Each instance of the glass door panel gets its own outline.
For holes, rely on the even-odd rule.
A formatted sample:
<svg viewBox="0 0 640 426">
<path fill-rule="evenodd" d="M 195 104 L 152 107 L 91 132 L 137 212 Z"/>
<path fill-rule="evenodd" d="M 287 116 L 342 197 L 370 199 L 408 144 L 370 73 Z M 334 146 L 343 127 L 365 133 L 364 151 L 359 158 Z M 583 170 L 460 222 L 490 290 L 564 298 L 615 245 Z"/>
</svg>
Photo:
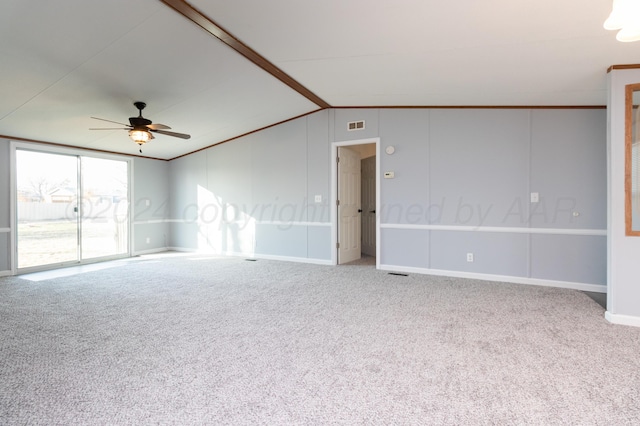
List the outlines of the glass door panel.
<svg viewBox="0 0 640 426">
<path fill-rule="evenodd" d="M 16 150 L 17 216 L 17 268 L 27 268 L 48 265 L 60 265 L 79 262 L 78 217 L 77 211 L 78 175 L 78 157 L 74 156 L 29 151 L 24 150 Z"/>
<path fill-rule="evenodd" d="M 112 256 L 128 253 L 128 163 L 123 161 L 81 156 L 82 203 L 81 208 L 81 259 L 88 259 Z"/>
</svg>

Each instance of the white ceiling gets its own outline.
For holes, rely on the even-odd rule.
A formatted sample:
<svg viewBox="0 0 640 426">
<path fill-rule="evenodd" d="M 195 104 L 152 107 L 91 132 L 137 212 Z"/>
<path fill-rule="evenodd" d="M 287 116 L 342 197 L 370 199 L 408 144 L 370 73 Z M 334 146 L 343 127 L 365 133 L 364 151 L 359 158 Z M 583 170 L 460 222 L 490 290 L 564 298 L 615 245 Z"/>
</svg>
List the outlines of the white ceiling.
<svg viewBox="0 0 640 426">
<path fill-rule="evenodd" d="M 293 0 L 191 0 L 191 5 L 333 107 L 350 106 L 439 106 L 606 105 L 606 70 L 610 65 L 640 63 L 640 43 L 621 43 L 601 26 L 611 9 L 612 0 L 461 0 L 450 2 L 431 0 L 325 0 L 321 2 Z M 124 130 L 90 131 L 90 127 L 112 127 L 89 117 L 94 116 L 125 123 L 138 112 L 131 103 L 139 100 L 148 103 L 143 116 L 172 127 L 173 131 L 192 134 L 192 139 L 184 140 L 161 135 L 144 147 L 142 156 L 170 159 L 321 108 L 159 0 L 2 0 L 0 7 L 0 135 L 135 155 L 139 152 Z"/>
</svg>

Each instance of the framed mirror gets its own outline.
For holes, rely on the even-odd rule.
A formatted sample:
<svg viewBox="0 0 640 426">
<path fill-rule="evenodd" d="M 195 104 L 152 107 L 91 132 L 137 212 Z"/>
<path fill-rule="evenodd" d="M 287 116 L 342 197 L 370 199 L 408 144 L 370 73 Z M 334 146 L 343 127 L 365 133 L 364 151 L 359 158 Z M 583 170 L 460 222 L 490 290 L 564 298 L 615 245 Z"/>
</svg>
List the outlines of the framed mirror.
<svg viewBox="0 0 640 426">
<path fill-rule="evenodd" d="M 625 199 L 625 227 L 627 236 L 640 236 L 640 131 L 639 127 L 640 121 L 640 83 L 625 86 Z"/>
</svg>

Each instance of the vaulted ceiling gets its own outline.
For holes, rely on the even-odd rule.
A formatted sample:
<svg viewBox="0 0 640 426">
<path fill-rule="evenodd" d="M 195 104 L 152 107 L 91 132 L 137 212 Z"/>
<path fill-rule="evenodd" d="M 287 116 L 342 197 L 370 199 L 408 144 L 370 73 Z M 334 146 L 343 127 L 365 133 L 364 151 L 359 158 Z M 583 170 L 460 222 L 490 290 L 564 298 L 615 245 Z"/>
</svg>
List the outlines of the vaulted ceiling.
<svg viewBox="0 0 640 426">
<path fill-rule="evenodd" d="M 288 0 L 164 0 L 3 0 L 0 5 L 0 136 L 164 159 L 171 159 L 325 107 L 380 106 L 572 106 L 606 105 L 606 70 L 610 65 L 640 63 L 640 43 L 621 43 L 601 26 L 611 10 L 612 0 L 501 0 L 444 2 L 440 0 L 334 0 L 312 1 Z M 112 127 L 92 116 L 125 123 L 137 113 L 133 101 L 146 101 L 145 117 L 192 136 L 188 141 L 158 134 L 140 153 L 124 130 L 87 130 L 96 127 Z"/>
</svg>

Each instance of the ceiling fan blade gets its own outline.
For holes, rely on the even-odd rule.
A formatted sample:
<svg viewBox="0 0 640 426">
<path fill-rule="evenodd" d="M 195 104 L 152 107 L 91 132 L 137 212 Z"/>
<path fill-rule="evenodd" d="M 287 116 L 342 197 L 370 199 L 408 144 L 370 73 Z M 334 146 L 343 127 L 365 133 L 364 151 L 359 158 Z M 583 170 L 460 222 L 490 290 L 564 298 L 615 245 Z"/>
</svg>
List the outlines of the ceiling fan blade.
<svg viewBox="0 0 640 426">
<path fill-rule="evenodd" d="M 129 127 L 132 127 L 128 124 L 126 124 L 110 120 L 100 118 L 96 117 L 90 117 L 93 119 L 99 120 L 103 121 L 117 124 Z"/>
<path fill-rule="evenodd" d="M 187 134 L 180 133 L 174 132 L 170 132 L 163 130 L 159 130 L 149 129 L 153 132 L 170 136 L 177 137 L 183 139 L 189 139 L 191 136 Z"/>
<path fill-rule="evenodd" d="M 156 123 L 152 123 L 152 124 L 147 125 L 147 129 L 148 128 L 151 130 L 167 130 L 172 128 L 163 124 Z"/>
<path fill-rule="evenodd" d="M 130 128 L 89 128 L 89 130 L 130 130 Z"/>
</svg>

